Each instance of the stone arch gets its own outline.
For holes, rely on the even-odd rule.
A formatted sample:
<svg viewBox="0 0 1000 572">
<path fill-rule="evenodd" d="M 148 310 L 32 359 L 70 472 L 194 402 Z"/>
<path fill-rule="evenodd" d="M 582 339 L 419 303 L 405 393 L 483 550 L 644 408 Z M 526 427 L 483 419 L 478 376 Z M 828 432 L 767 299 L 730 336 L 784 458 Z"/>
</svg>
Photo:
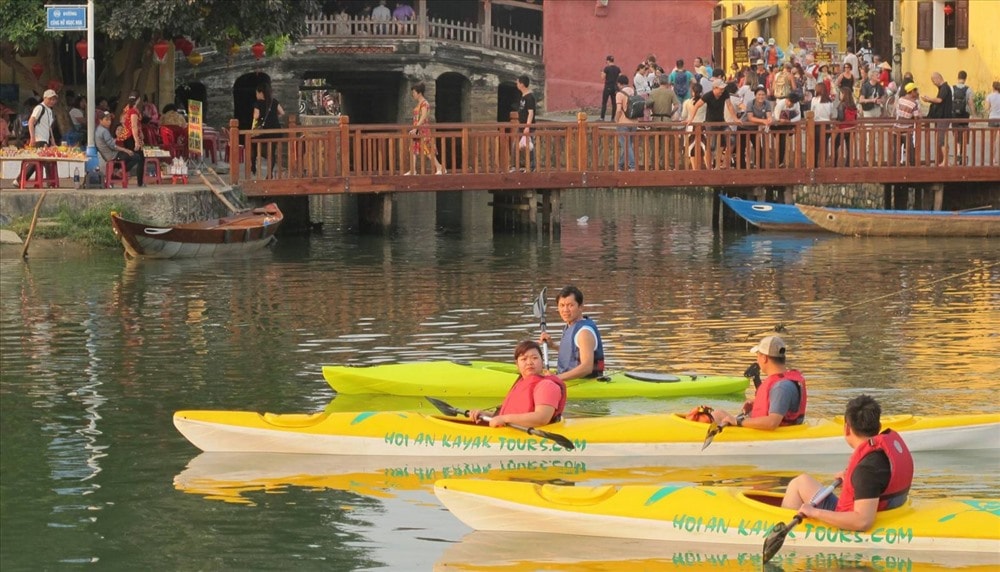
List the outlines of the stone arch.
<svg viewBox="0 0 1000 572">
<path fill-rule="evenodd" d="M 447 72 L 437 77 L 434 88 L 434 110 L 436 123 L 457 123 L 468 122 L 471 117 L 470 103 L 471 87 L 471 82 L 465 75 L 455 72 Z M 439 145 L 440 160 L 449 169 L 455 169 L 462 161 L 462 150 L 453 146 Z"/>
<path fill-rule="evenodd" d="M 468 122 L 471 116 L 470 107 L 471 81 L 465 76 L 456 72 L 447 72 L 437 77 L 435 84 L 435 100 L 434 104 L 435 118 L 436 123 L 453 123 Z"/>
<path fill-rule="evenodd" d="M 498 84 L 497 95 L 497 122 L 510 122 L 510 112 L 516 112 L 517 110 L 521 95 L 514 81 L 505 81 Z"/>
<path fill-rule="evenodd" d="M 270 82 L 272 78 L 267 74 L 256 70 L 255 72 L 244 74 L 238 77 L 234 82 L 232 90 L 233 94 L 233 117 L 239 121 L 239 128 L 242 130 L 250 129 L 252 125 L 253 111 L 253 105 L 256 98 L 256 88 L 261 83 Z"/>
<path fill-rule="evenodd" d="M 203 122 L 208 115 L 207 87 L 203 83 L 195 81 L 178 86 L 175 90 L 175 104 L 181 109 L 187 110 L 189 100 L 193 100 L 202 102 L 202 108 Z"/>
</svg>

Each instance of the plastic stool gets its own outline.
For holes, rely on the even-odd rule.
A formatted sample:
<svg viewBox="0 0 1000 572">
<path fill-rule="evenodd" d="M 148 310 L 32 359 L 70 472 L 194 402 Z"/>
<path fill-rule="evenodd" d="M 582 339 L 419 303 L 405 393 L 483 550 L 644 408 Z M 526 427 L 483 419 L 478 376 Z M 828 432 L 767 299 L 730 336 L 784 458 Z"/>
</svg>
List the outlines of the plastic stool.
<svg viewBox="0 0 1000 572">
<path fill-rule="evenodd" d="M 128 188 L 128 172 L 126 166 L 126 162 L 122 160 L 114 160 L 106 162 L 106 171 L 104 185 L 105 188 L 112 188 L 115 181 L 120 181 L 122 184 L 122 188 Z M 116 172 L 120 172 L 120 176 L 115 176 Z"/>
<path fill-rule="evenodd" d="M 162 166 L 160 160 L 155 157 L 145 157 L 143 164 L 143 169 L 144 177 L 147 181 L 151 178 L 155 180 L 157 184 L 162 184 Z M 149 168 L 150 166 L 154 167 L 152 171 Z"/>
<path fill-rule="evenodd" d="M 26 189 L 29 181 L 28 172 L 30 167 L 35 167 L 33 188 L 42 188 L 44 183 L 48 183 L 50 188 L 58 188 L 60 184 L 57 164 L 52 162 L 28 159 L 22 161 L 19 179 L 19 188 Z"/>
<path fill-rule="evenodd" d="M 185 174 L 175 174 L 171 176 L 172 184 L 177 184 L 179 180 L 184 184 L 188 184 L 188 176 Z"/>
</svg>

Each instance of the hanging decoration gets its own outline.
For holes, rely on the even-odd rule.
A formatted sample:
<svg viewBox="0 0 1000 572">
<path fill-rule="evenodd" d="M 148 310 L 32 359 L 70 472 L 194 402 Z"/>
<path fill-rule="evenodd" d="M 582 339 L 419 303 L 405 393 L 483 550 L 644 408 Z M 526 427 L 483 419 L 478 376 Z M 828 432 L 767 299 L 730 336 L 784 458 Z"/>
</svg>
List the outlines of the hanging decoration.
<svg viewBox="0 0 1000 572">
<path fill-rule="evenodd" d="M 952 4 L 945 4 L 943 10 L 944 14 L 947 16 L 951 16 L 954 10 Z"/>
<path fill-rule="evenodd" d="M 265 55 L 266 49 L 265 45 L 260 42 L 256 42 L 251 48 L 252 53 L 255 59 L 259 60 Z"/>
<path fill-rule="evenodd" d="M 192 52 L 194 48 L 194 44 L 187 38 L 182 36 L 174 40 L 175 49 L 181 52 L 185 57 L 189 56 Z"/>
<path fill-rule="evenodd" d="M 154 54 L 154 58 L 157 64 L 162 64 L 165 60 L 166 55 L 169 50 L 170 44 L 166 41 L 161 39 L 161 40 L 154 44 L 152 48 Z"/>
<path fill-rule="evenodd" d="M 81 39 L 76 43 L 75 47 L 78 54 L 82 60 L 86 60 L 88 53 L 88 44 L 86 39 Z"/>
<path fill-rule="evenodd" d="M 197 52 L 192 52 L 187 56 L 187 60 L 191 65 L 196 67 L 202 63 L 204 59 L 201 53 Z"/>
<path fill-rule="evenodd" d="M 39 80 L 41 76 L 44 71 L 44 67 L 40 63 L 36 63 L 31 66 L 31 73 L 35 76 L 36 80 Z"/>
<path fill-rule="evenodd" d="M 230 45 L 228 49 L 228 53 L 230 56 L 234 56 L 238 54 L 240 51 L 241 47 L 237 42 L 236 44 L 235 42 Z"/>
</svg>

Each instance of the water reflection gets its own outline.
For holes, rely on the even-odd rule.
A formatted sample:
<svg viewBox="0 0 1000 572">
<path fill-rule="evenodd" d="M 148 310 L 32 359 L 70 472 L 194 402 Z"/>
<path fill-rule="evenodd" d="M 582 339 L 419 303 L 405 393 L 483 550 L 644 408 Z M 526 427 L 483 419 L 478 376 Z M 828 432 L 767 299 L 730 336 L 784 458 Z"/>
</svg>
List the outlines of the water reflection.
<svg viewBox="0 0 1000 572">
<path fill-rule="evenodd" d="M 755 335 L 785 323 L 791 361 L 810 381 L 810 416 L 840 415 L 847 399 L 865 391 L 881 400 L 887 413 L 929 414 L 995 412 L 1000 381 L 1000 252 L 994 241 L 975 239 L 900 240 L 712 233 L 710 197 L 687 191 L 572 191 L 563 195 L 563 225 L 559 237 L 493 235 L 487 194 L 399 196 L 400 228 L 390 237 L 364 237 L 342 232 L 355 222 L 340 198 L 316 199 L 325 211 L 326 235 L 284 239 L 263 256 L 237 260 L 124 262 L 119 251 L 90 251 L 38 241 L 26 266 L 17 251 L 0 247 L 0 448 L 3 454 L 0 544 L 4 565 L 17 569 L 55 568 L 62 562 L 112 562 L 135 568 L 278 568 L 292 562 L 306 567 L 428 569 L 445 549 L 439 539 L 457 540 L 466 532 L 430 495 L 428 483 L 412 477 L 392 482 L 381 467 L 282 467 L 279 459 L 254 460 L 245 479 L 220 472 L 213 493 L 183 494 L 174 487 L 195 451 L 171 425 L 172 411 L 191 408 L 286 411 L 321 411 L 333 396 L 319 365 L 472 358 L 507 361 L 517 340 L 538 335 L 530 305 L 541 288 L 577 283 L 605 334 L 610 369 L 742 373 Z M 1000 496 L 1000 459 L 995 455 L 959 453 L 940 461 L 918 457 L 917 492 L 934 497 L 951 495 Z M 567 482 L 651 482 L 678 476 L 684 482 L 768 478 L 771 489 L 800 467 L 762 467 L 753 461 L 728 461 L 733 472 L 716 475 L 699 459 L 599 469 Z M 687 409 L 702 402 L 731 408 L 734 400 L 687 398 L 675 401 L 575 402 L 574 414 L 601 415 Z M 229 484 L 252 505 L 206 501 L 204 494 L 230 495 Z M 829 478 L 844 462 L 834 458 L 814 471 Z M 588 225 L 571 224 L 588 215 Z"/>
<path fill-rule="evenodd" d="M 763 565 L 761 550 L 744 547 L 730 547 L 707 544 L 662 542 L 563 535 L 475 531 L 465 536 L 447 548 L 435 564 L 434 569 L 441 571 L 569 569 L 604 570 L 652 570 L 680 568 L 706 570 L 758 570 L 789 571 L 832 569 L 847 570 L 951 570 L 957 568 L 968 570 L 990 570 L 997 564 L 996 554 L 972 555 L 941 552 L 905 552 L 889 554 L 875 550 L 839 550 L 806 549 L 791 547 L 783 548 L 767 565 Z"/>
</svg>

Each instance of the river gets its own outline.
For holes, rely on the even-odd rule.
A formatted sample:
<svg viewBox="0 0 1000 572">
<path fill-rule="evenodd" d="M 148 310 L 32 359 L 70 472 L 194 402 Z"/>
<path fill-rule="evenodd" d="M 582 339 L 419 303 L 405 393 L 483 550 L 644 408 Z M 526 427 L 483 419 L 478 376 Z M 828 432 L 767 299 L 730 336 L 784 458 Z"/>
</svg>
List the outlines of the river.
<svg viewBox="0 0 1000 572">
<path fill-rule="evenodd" d="M 602 327 L 611 369 L 739 373 L 754 360 L 748 351 L 759 336 L 783 324 L 791 363 L 810 381 L 810 416 L 840 415 L 848 398 L 866 392 L 880 400 L 886 413 L 936 414 L 997 411 L 1000 377 L 1000 250 L 995 239 L 858 239 L 828 235 L 712 233 L 710 196 L 690 192 L 597 190 L 565 192 L 559 236 L 493 234 L 487 194 L 402 195 L 396 205 L 398 228 L 388 236 L 358 236 L 355 220 L 336 197 L 322 201 L 323 234 L 283 238 L 272 251 L 241 260 L 126 262 L 118 250 L 88 250 L 53 242 L 35 242 L 27 264 L 11 246 L 0 251 L 0 380 L 0 562 L 4 570 L 67 569 L 230 569 L 419 570 L 472 568 L 488 559 L 464 527 L 436 502 L 430 487 L 437 476 L 487 474 L 501 478 L 507 469 L 527 470 L 536 479 L 584 483 L 734 482 L 776 489 L 804 467 L 670 466 L 521 466 L 492 461 L 382 465 L 361 459 L 270 457 L 238 459 L 200 454 L 172 427 L 171 414 L 178 409 L 228 409 L 291 412 L 322 410 L 335 395 L 321 375 L 320 365 L 470 358 L 509 360 L 516 340 L 538 336 L 530 305 L 542 287 L 549 288 L 549 327 L 559 327 L 553 293 L 570 282 L 584 290 L 586 310 Z M 1000 457 L 995 452 L 919 457 L 914 493 L 932 497 L 959 495 L 1000 497 Z M 584 557 L 572 542 L 523 553 L 528 568 L 572 569 L 545 562 L 587 558 L 636 570 L 659 561 L 615 554 L 615 549 Z M 740 398 L 575 403 L 570 409 L 577 415 L 684 410 L 703 402 L 734 407 Z M 828 480 L 846 458 L 807 465 Z M 812 562 L 786 560 L 786 571 L 825 567 Z M 499 552 L 517 556 L 518 545 L 504 545 Z"/>
</svg>

